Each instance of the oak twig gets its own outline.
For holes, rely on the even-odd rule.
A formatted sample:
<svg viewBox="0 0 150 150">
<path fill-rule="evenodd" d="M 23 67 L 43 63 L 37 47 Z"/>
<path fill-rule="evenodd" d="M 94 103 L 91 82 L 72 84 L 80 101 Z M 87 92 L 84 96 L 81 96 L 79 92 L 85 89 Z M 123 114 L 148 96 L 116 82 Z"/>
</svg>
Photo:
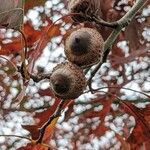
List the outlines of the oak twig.
<svg viewBox="0 0 150 150">
<path fill-rule="evenodd" d="M 105 42 L 104 47 L 100 61 L 96 66 L 91 73 L 91 75 L 88 81 L 89 88 L 92 93 L 92 80 L 96 73 L 97 73 L 101 66 L 106 60 L 113 44 L 120 33 L 124 27 L 128 25 L 139 10 L 146 4 L 148 0 L 144 1 L 145 0 L 136 0 L 136 1 L 132 8 L 119 20 L 114 23 L 116 28 L 114 28 L 114 29 Z"/>
<path fill-rule="evenodd" d="M 37 75 L 36 76 L 31 74 L 27 71 L 25 75 L 24 69 L 25 65 L 24 67 L 23 64 L 21 66 L 17 66 L 18 72 L 20 72 L 22 77 L 25 78 L 26 74 L 28 74 L 28 79 L 30 79 L 30 78 L 35 82 L 40 82 L 42 80 L 46 79 L 50 79 L 51 73 L 47 74 L 43 74 Z"/>
<path fill-rule="evenodd" d="M 30 74 L 30 78 L 35 82 L 38 82 L 45 79 L 50 79 L 50 75 L 52 74 L 48 74 L 38 75 L 37 76 Z"/>
</svg>

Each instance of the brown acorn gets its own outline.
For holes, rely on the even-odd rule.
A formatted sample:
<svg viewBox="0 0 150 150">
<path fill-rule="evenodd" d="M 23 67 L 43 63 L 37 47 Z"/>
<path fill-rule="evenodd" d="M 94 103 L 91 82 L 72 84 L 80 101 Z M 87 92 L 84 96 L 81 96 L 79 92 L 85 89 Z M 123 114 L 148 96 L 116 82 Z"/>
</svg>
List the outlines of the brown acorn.
<svg viewBox="0 0 150 150">
<path fill-rule="evenodd" d="M 68 60 L 73 63 L 79 66 L 80 67 L 85 68 L 91 66 L 99 61 L 101 56 L 101 52 L 103 51 L 104 43 L 104 41 L 101 35 L 96 29 L 90 28 L 81 28 L 74 31 L 66 38 L 65 43 L 65 53 Z"/>
<path fill-rule="evenodd" d="M 91 17 L 94 15 L 98 17 L 100 17 L 101 12 L 100 9 L 100 0 L 70 0 L 68 4 L 68 8 L 70 13 L 79 13 L 82 15 L 76 15 L 76 14 L 72 16 L 72 19 L 77 22 L 81 22 L 88 21 L 90 20 L 86 17 L 87 15 Z"/>
<path fill-rule="evenodd" d="M 65 63 L 58 64 L 53 70 L 50 79 L 50 85 L 52 90 L 56 96 L 62 99 L 74 99 L 79 97 L 83 92 L 86 87 L 86 79 L 81 69 L 77 66 L 69 62 L 65 62 Z"/>
</svg>

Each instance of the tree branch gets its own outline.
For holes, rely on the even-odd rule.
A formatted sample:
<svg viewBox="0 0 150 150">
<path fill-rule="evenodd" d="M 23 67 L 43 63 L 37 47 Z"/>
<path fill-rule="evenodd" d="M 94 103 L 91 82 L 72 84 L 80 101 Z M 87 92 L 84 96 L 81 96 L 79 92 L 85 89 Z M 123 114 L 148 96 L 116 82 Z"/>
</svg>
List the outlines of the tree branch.
<svg viewBox="0 0 150 150">
<path fill-rule="evenodd" d="M 120 20 L 116 21 L 117 25 L 118 24 L 117 26 L 112 32 L 105 42 L 104 49 L 102 53 L 100 61 L 91 73 L 91 75 L 88 81 L 90 91 L 92 92 L 92 80 L 95 75 L 103 63 L 106 62 L 107 58 L 113 44 L 123 28 L 126 26 L 124 25 L 128 25 L 133 18 L 140 9 L 146 4 L 148 0 L 144 1 L 145 0 L 137 0 L 135 4 L 133 6 Z"/>
</svg>

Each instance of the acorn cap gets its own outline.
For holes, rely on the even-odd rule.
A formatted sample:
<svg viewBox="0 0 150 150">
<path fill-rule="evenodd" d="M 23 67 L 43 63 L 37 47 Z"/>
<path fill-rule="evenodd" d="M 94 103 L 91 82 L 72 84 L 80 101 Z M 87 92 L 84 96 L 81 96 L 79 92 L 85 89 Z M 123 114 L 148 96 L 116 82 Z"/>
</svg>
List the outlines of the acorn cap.
<svg viewBox="0 0 150 150">
<path fill-rule="evenodd" d="M 81 22 L 88 21 L 88 18 L 86 18 L 86 15 L 90 16 L 91 18 L 93 15 L 101 17 L 100 16 L 101 12 L 100 7 L 100 0 L 70 0 L 68 4 L 68 8 L 70 13 L 81 13 L 81 15 L 75 15 L 71 16 L 74 21 Z"/>
<path fill-rule="evenodd" d="M 101 53 L 103 51 L 104 45 L 104 41 L 102 37 L 99 32 L 95 29 L 91 28 L 81 28 L 74 31 L 66 38 L 65 43 L 65 53 L 68 60 L 73 63 L 79 66 L 80 67 L 85 68 L 93 65 L 99 61 L 100 61 Z"/>
<path fill-rule="evenodd" d="M 58 64 L 53 70 L 50 79 L 50 85 L 52 90 L 56 96 L 62 99 L 74 99 L 79 97 L 83 92 L 86 87 L 86 79 L 81 69 L 77 66 L 69 62 L 65 62 L 65 63 Z"/>
</svg>

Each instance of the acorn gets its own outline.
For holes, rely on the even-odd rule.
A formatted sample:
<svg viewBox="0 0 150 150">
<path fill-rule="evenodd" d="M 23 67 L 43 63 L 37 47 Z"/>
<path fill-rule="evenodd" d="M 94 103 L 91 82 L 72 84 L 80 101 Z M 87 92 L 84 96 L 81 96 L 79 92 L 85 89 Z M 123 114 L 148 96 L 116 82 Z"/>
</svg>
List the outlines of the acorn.
<svg viewBox="0 0 150 150">
<path fill-rule="evenodd" d="M 77 66 L 69 62 L 65 62 L 65 63 L 58 64 L 53 70 L 50 79 L 50 86 L 53 92 L 58 98 L 65 99 L 74 99 L 79 97 L 83 92 L 86 87 L 86 79 L 81 69 Z"/>
<path fill-rule="evenodd" d="M 76 14 L 71 16 L 74 21 L 79 22 L 90 21 L 89 18 L 88 16 L 87 18 L 87 15 L 91 17 L 92 19 L 93 15 L 99 17 L 100 17 L 101 12 L 100 7 L 100 0 L 70 0 L 68 4 L 68 8 L 70 13 L 80 13 L 81 15 Z"/>
<path fill-rule="evenodd" d="M 65 41 L 65 53 L 68 60 L 73 63 L 79 66 L 80 67 L 84 68 L 89 67 L 95 64 L 99 61 L 100 61 L 101 54 L 103 50 L 104 46 L 104 41 L 101 35 L 96 29 L 92 28 L 81 28 L 74 31 L 69 35 L 68 36 Z"/>
</svg>

